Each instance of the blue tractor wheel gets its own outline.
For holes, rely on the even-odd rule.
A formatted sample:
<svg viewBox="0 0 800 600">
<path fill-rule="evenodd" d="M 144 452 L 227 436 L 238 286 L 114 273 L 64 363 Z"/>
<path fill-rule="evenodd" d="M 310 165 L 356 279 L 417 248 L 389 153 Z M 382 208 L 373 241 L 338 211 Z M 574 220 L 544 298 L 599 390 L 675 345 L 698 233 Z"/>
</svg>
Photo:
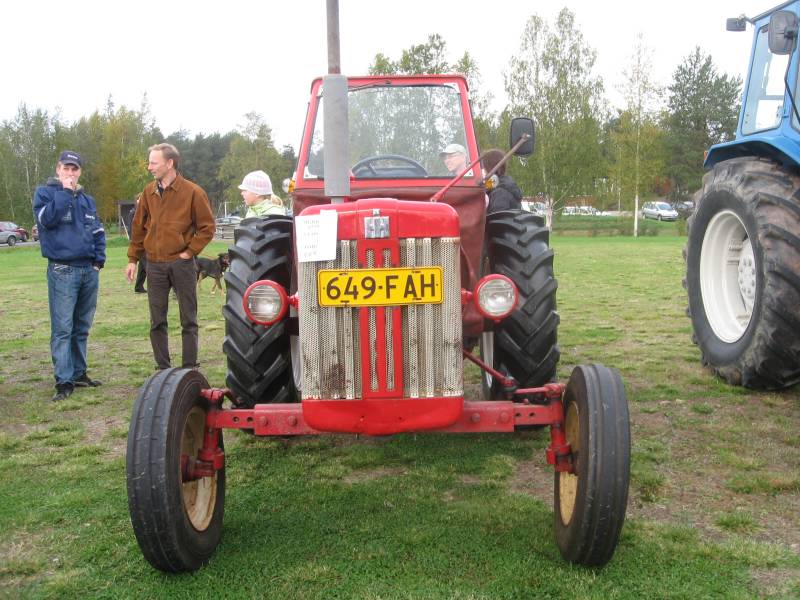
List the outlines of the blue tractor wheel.
<svg viewBox="0 0 800 600">
<path fill-rule="evenodd" d="M 758 389 L 780 389 L 800 382 L 800 319 L 796 310 L 800 303 L 800 208 L 800 174 L 766 159 L 749 157 L 728 160 L 718 163 L 705 175 L 702 188 L 696 195 L 696 212 L 688 221 L 688 241 L 685 249 L 686 273 L 684 284 L 688 294 L 689 312 L 694 331 L 693 339 L 700 348 L 703 362 L 728 383 Z"/>
</svg>

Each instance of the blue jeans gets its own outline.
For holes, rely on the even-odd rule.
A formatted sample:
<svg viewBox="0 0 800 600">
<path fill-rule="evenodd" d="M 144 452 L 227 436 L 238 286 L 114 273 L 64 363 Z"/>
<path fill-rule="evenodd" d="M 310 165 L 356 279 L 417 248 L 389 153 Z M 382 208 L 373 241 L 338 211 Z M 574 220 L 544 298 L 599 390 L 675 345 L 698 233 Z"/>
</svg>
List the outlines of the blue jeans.
<svg viewBox="0 0 800 600">
<path fill-rule="evenodd" d="M 99 272 L 91 266 L 71 266 L 50 262 L 47 270 L 49 304 L 51 325 L 51 352 L 56 383 L 61 384 L 71 383 L 87 371 L 87 340 L 96 307 L 99 284 Z"/>
</svg>

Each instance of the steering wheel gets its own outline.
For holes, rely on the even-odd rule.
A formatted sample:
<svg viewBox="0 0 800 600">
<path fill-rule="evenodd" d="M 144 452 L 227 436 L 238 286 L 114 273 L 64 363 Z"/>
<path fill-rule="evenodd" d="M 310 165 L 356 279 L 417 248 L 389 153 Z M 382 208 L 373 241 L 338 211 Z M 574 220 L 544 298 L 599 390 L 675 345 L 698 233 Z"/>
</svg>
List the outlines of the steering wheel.
<svg viewBox="0 0 800 600">
<path fill-rule="evenodd" d="M 413 171 L 412 175 L 422 177 L 427 177 L 427 171 L 420 163 L 410 158 L 400 155 L 388 154 L 384 154 L 365 158 L 357 162 L 352 168 L 353 175 L 357 177 L 367 172 L 374 177 L 380 177 L 380 175 L 373 164 L 385 160 L 394 160 L 411 166 Z"/>
</svg>

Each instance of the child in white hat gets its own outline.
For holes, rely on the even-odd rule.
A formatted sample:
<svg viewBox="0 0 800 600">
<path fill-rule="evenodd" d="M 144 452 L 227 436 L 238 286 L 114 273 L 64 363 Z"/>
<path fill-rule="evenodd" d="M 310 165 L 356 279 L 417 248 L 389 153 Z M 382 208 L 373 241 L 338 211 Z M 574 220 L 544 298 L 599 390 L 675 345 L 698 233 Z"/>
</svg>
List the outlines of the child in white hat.
<svg viewBox="0 0 800 600">
<path fill-rule="evenodd" d="M 242 183 L 238 187 L 241 191 L 243 199 L 248 208 L 245 218 L 256 217 L 263 217 L 269 215 L 285 215 L 286 213 L 280 198 L 273 193 L 271 181 L 268 175 L 263 171 L 259 170 L 248 173 L 244 178 Z"/>
</svg>

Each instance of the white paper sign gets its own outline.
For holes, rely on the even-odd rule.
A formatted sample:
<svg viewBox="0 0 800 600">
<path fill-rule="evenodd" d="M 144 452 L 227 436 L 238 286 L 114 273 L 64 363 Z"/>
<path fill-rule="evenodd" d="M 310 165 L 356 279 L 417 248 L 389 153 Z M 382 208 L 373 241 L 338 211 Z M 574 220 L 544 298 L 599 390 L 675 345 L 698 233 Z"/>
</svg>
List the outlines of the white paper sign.
<svg viewBox="0 0 800 600">
<path fill-rule="evenodd" d="M 335 260 L 337 248 L 337 231 L 338 215 L 337 211 L 324 210 L 316 215 L 299 216 L 295 217 L 296 242 L 298 257 L 298 262 L 308 262 L 328 260 Z"/>
</svg>

